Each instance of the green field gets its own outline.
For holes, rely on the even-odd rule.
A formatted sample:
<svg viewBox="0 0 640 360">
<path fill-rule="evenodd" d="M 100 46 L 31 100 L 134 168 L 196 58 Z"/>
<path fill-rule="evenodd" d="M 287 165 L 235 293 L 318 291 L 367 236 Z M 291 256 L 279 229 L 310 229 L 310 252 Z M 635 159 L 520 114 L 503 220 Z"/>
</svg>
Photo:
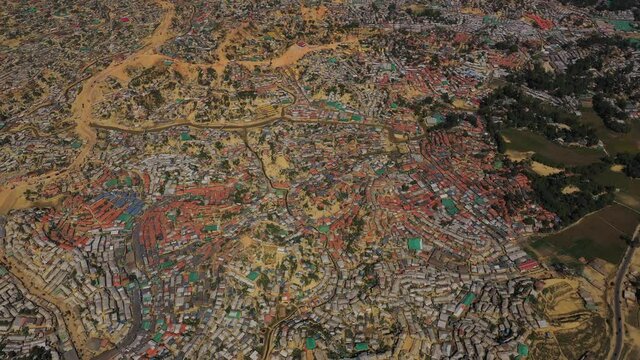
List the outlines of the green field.
<svg viewBox="0 0 640 360">
<path fill-rule="evenodd" d="M 619 263 L 627 246 L 624 240 L 620 239 L 620 235 L 625 234 L 631 236 L 640 220 L 640 214 L 618 204 L 608 206 L 584 218 L 577 224 L 559 232 L 545 237 L 535 239 L 529 243 L 529 250 L 534 252 L 540 257 L 563 261 L 574 260 L 583 257 L 589 260 L 597 257 L 614 264 Z"/>
<path fill-rule="evenodd" d="M 536 153 L 535 159 L 547 165 L 560 168 L 579 165 L 585 165 L 600 161 L 605 154 L 601 150 L 563 146 L 555 143 L 538 134 L 527 131 L 512 129 L 506 129 L 500 133 L 511 142 L 506 144 L 506 149 L 524 152 L 531 151 Z M 601 139 L 610 155 L 622 152 L 629 152 L 634 153 L 640 151 L 640 121 L 635 119 L 632 123 L 632 131 L 623 134 L 614 132 L 606 128 L 600 117 L 594 112 L 589 103 L 585 101 L 581 109 L 583 121 L 596 129 L 597 136 Z M 615 187 L 620 190 L 616 194 L 616 200 L 639 211 L 640 211 L 640 180 L 630 178 L 621 173 L 606 171 L 595 176 L 598 183 Z"/>
<path fill-rule="evenodd" d="M 605 155 L 601 150 L 595 149 L 563 146 L 549 140 L 543 136 L 529 131 L 513 129 L 505 129 L 500 132 L 505 140 L 507 150 L 511 150 L 523 152 L 533 151 L 542 162 L 551 166 L 572 166 L 587 165 L 598 161 Z"/>
<path fill-rule="evenodd" d="M 616 194 L 616 200 L 639 211 L 640 211 L 640 179 L 635 179 L 627 177 L 625 174 L 608 170 L 596 176 L 595 178 L 597 182 L 603 185 L 608 185 L 616 187 L 619 190 Z"/>
<path fill-rule="evenodd" d="M 634 153 L 640 151 L 640 119 L 631 120 L 631 131 L 628 133 L 617 133 L 606 128 L 601 118 L 597 115 L 588 102 L 584 102 L 580 110 L 582 114 L 581 118 L 584 123 L 592 126 L 596 131 L 598 138 L 602 140 L 609 154 L 613 155 L 620 152 L 630 152 Z"/>
</svg>

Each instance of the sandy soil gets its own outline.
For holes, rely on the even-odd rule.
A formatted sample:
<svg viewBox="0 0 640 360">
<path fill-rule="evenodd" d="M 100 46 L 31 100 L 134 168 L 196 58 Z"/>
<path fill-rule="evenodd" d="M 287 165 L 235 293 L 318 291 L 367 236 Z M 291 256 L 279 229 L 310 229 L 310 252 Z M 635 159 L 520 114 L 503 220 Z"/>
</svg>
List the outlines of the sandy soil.
<svg viewBox="0 0 640 360">
<path fill-rule="evenodd" d="M 0 213 L 6 214 L 9 210 L 29 206 L 34 204 L 25 199 L 24 192 L 39 183 L 45 183 L 67 177 L 74 172 L 79 171 L 94 147 L 97 139 L 96 132 L 90 127 L 92 105 L 100 95 L 99 87 L 104 80 L 111 75 L 118 75 L 128 65 L 128 61 L 121 63 L 113 63 L 103 70 L 87 80 L 74 102 L 71 109 L 76 126 L 75 131 L 83 142 L 83 147 L 67 169 L 54 171 L 24 180 L 18 183 L 6 184 L 0 188 Z M 88 359 L 93 355 L 88 349 L 87 342 L 89 334 L 85 333 L 78 314 L 62 299 L 44 291 L 45 285 L 40 280 L 21 270 L 21 264 L 7 258 L 14 274 L 27 285 L 32 293 L 59 307 L 70 324 L 68 331 L 82 359 Z M 155 49 L 171 37 L 168 29 L 175 12 L 173 4 L 169 2 L 159 1 L 159 5 L 166 11 L 159 25 L 147 41 L 145 46 L 140 49 L 137 54 L 142 54 L 156 51 Z M 53 202 L 61 200 L 54 197 Z M 134 55 L 128 59 L 134 58 L 138 55 Z"/>
<path fill-rule="evenodd" d="M 291 46 L 280 56 L 270 60 L 252 61 L 240 61 L 239 63 L 247 67 L 252 70 L 256 66 L 268 65 L 273 68 L 278 68 L 293 65 L 309 53 L 322 50 L 332 49 L 336 49 L 338 45 L 353 43 L 357 42 L 357 38 L 352 36 L 345 41 L 322 45 L 308 45 L 301 47 L 296 44 Z"/>
<path fill-rule="evenodd" d="M 477 109 L 477 106 L 475 106 L 464 100 L 460 99 L 455 99 L 453 102 L 453 106 L 458 109 L 465 110 L 469 111 Z"/>
<path fill-rule="evenodd" d="M 624 165 L 618 164 L 614 165 L 613 164 L 610 168 L 611 171 L 620 173 L 621 172 L 623 171 L 624 167 Z"/>
<path fill-rule="evenodd" d="M 559 173 L 563 171 L 562 169 L 551 167 L 535 161 L 532 161 L 531 166 L 532 170 L 538 174 L 543 176 L 547 176 Z"/>
<path fill-rule="evenodd" d="M 472 14 L 479 15 L 483 14 L 483 11 L 481 9 L 473 7 L 465 7 L 461 9 L 461 12 L 465 14 Z"/>
<path fill-rule="evenodd" d="M 94 76 L 88 79 L 72 105 L 72 117 L 76 124 L 75 131 L 83 142 L 81 150 L 66 169 L 54 171 L 26 179 L 18 183 L 8 184 L 0 187 L 0 214 L 5 214 L 11 209 L 29 206 L 29 202 L 24 199 L 24 192 L 39 183 L 53 181 L 63 178 L 74 172 L 79 170 L 86 160 L 96 143 L 96 132 L 90 127 L 92 105 L 100 96 L 100 91 L 96 91 L 104 80 L 109 76 L 114 74 L 118 75 L 128 64 L 140 55 L 156 51 L 158 47 L 172 36 L 168 31 L 175 12 L 174 6 L 171 2 L 159 1 L 159 5 L 166 11 L 159 25 L 147 41 L 145 46 L 141 48 L 138 52 L 121 63 L 113 63 Z"/>
<path fill-rule="evenodd" d="M 548 279 L 543 281 L 545 282 L 545 290 L 548 289 L 551 291 L 543 291 L 542 296 L 545 300 L 546 307 L 545 312 L 551 319 L 556 318 L 579 311 L 584 310 L 583 301 L 578 294 L 577 291 L 580 286 L 580 281 L 573 279 Z M 566 330 L 565 323 L 558 327 Z"/>
<path fill-rule="evenodd" d="M 638 323 L 640 318 L 640 309 L 637 304 L 630 304 L 630 302 L 623 300 L 622 310 L 625 315 L 624 319 L 625 329 L 625 336 L 623 349 L 627 349 L 627 351 L 622 359 L 630 360 L 634 360 L 638 358 L 637 354 L 640 353 L 640 324 Z M 640 272 L 640 251 L 636 250 L 633 255 L 629 268 L 628 274 L 631 274 Z M 637 228 L 636 231 L 640 231 Z"/>
<path fill-rule="evenodd" d="M 530 152 L 523 152 L 512 150 L 507 150 L 505 154 L 511 160 L 515 162 L 517 162 L 529 159 L 529 157 L 534 153 Z"/>
<path fill-rule="evenodd" d="M 570 194 L 581 191 L 579 190 L 581 189 L 577 187 L 572 185 L 569 185 L 565 187 L 560 191 L 564 194 Z"/>
<path fill-rule="evenodd" d="M 405 336 L 404 342 L 403 342 L 401 347 L 403 351 L 409 351 L 411 348 L 413 344 L 413 339 L 411 336 L 407 336 L 406 338 Z"/>
<path fill-rule="evenodd" d="M 5 256 L 4 252 L 0 249 L 0 257 L 7 260 L 2 263 L 10 265 L 11 273 L 17 277 L 28 289 L 31 294 L 57 306 L 63 314 L 67 326 L 66 330 L 76 348 L 81 359 L 90 359 L 94 354 L 88 350 L 87 344 L 90 334 L 85 333 L 84 328 L 77 312 L 72 307 L 72 306 L 61 299 L 43 290 L 47 286 L 38 278 L 33 276 L 31 272 L 22 270 L 23 264 L 19 262 L 14 258 Z"/>
<path fill-rule="evenodd" d="M 327 12 L 327 8 L 323 5 L 314 8 L 301 5 L 301 10 L 302 16 L 305 21 L 316 21 L 324 19 L 325 16 Z"/>
<path fill-rule="evenodd" d="M 240 238 L 240 243 L 242 244 L 243 248 L 247 248 L 251 247 L 254 243 L 254 240 L 250 237 L 246 235 Z"/>
<path fill-rule="evenodd" d="M 280 155 L 276 155 L 274 163 L 271 161 L 271 157 L 262 157 L 265 164 L 265 170 L 269 178 L 283 180 L 283 178 L 281 174 L 282 170 L 290 168 L 288 161 L 284 156 Z"/>
</svg>

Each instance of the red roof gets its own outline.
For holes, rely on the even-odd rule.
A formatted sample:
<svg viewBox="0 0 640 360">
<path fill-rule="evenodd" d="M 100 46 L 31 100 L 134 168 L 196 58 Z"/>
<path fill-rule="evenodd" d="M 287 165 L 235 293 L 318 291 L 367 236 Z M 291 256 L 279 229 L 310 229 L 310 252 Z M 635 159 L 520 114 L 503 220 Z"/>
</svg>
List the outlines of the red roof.
<svg viewBox="0 0 640 360">
<path fill-rule="evenodd" d="M 538 267 L 539 265 L 540 264 L 536 261 L 532 259 L 530 259 L 518 265 L 519 269 L 522 271 L 527 271 Z"/>
</svg>

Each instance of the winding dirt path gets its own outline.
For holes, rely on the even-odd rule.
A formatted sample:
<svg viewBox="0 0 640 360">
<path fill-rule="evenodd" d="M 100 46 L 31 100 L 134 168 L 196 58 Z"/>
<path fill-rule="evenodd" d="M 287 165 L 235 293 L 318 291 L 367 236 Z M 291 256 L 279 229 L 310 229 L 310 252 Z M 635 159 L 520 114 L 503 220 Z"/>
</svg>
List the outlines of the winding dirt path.
<svg viewBox="0 0 640 360">
<path fill-rule="evenodd" d="M 218 74 L 222 74 L 227 65 L 233 62 L 227 58 L 225 49 L 238 33 L 241 33 L 248 24 L 244 23 L 228 32 L 216 50 L 218 59 L 215 63 L 189 63 L 183 60 L 175 59 L 159 53 L 158 48 L 176 35 L 169 30 L 175 14 L 175 5 L 165 0 L 157 0 L 159 5 L 164 9 L 164 15 L 160 23 L 141 48 L 120 62 L 114 62 L 96 74 L 83 77 L 72 84 L 73 87 L 82 81 L 86 81 L 71 107 L 72 117 L 75 123 L 75 131 L 83 143 L 80 152 L 65 169 L 57 169 L 41 174 L 20 179 L 0 186 L 0 214 L 6 214 L 11 210 L 35 206 L 36 203 L 26 199 L 25 191 L 33 189 L 38 185 L 63 179 L 80 170 L 88 158 L 97 141 L 96 128 L 108 128 L 121 131 L 136 132 L 136 129 L 96 123 L 92 121 L 92 112 L 93 104 L 102 99 L 103 92 L 100 87 L 108 77 L 112 76 L 121 80 L 128 79 L 124 69 L 131 66 L 151 66 L 159 61 L 170 60 L 179 68 L 191 71 L 200 68 L 214 68 Z M 268 66 L 276 68 L 292 65 L 309 53 L 327 49 L 336 49 L 339 45 L 357 42 L 357 38 L 352 37 L 342 42 L 320 45 L 308 45 L 301 47 L 296 44 L 292 45 L 282 54 L 274 59 L 257 61 L 238 61 L 237 63 L 252 69 L 257 66 Z M 231 124 L 223 124 L 219 126 L 202 126 L 232 129 L 237 128 L 246 128 L 263 126 L 278 119 L 272 118 L 259 120 L 239 126 Z M 192 123 L 186 123 L 183 120 L 142 131 L 154 131 L 180 125 L 199 126 Z"/>
<path fill-rule="evenodd" d="M 81 91 L 76 98 L 71 109 L 75 123 L 75 131 L 83 142 L 81 150 L 66 169 L 55 170 L 39 175 L 27 178 L 16 183 L 4 184 L 0 189 L 0 214 L 5 214 L 12 209 L 29 207 L 33 204 L 25 198 L 24 192 L 31 189 L 39 183 L 54 181 L 63 178 L 80 169 L 87 159 L 97 140 L 96 131 L 90 126 L 92 114 L 91 113 L 92 105 L 100 94 L 99 85 L 109 76 L 114 73 L 119 72 L 142 55 L 152 54 L 157 51 L 157 47 L 171 38 L 170 28 L 172 20 L 175 14 L 174 4 L 163 0 L 159 0 L 159 5 L 165 10 L 162 20 L 154 32 L 147 40 L 145 45 L 121 63 L 113 63 L 95 75 L 88 78 Z"/>
</svg>

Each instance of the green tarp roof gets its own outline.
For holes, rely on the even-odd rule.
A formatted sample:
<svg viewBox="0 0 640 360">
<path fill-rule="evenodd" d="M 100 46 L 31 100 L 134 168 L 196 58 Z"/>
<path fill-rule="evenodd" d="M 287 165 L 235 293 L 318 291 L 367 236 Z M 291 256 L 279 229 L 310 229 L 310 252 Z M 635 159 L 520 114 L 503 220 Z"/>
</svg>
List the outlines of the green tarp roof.
<svg viewBox="0 0 640 360">
<path fill-rule="evenodd" d="M 193 283 L 198 281 L 199 280 L 199 276 L 197 272 L 190 272 L 189 277 L 189 282 Z"/>
<path fill-rule="evenodd" d="M 159 265 L 159 266 L 161 270 L 169 268 L 173 266 L 174 266 L 175 263 L 172 261 L 167 261 L 163 263 Z"/>
<path fill-rule="evenodd" d="M 473 301 L 475 298 L 475 294 L 471 293 L 469 293 L 463 298 L 462 303 L 467 306 L 470 306 Z"/>
<path fill-rule="evenodd" d="M 106 187 L 110 187 L 117 186 L 119 184 L 119 180 L 116 178 L 112 179 L 111 179 L 105 182 L 104 184 Z"/>
<path fill-rule="evenodd" d="M 630 21 L 622 20 L 609 20 L 609 24 L 610 23 L 614 26 L 615 30 L 627 32 L 633 31 L 634 29 L 631 22 Z"/>
<path fill-rule="evenodd" d="M 307 337 L 306 340 L 306 348 L 309 350 L 314 350 L 316 347 L 316 340 L 312 337 Z"/>
<path fill-rule="evenodd" d="M 522 356 L 528 356 L 529 350 L 527 345 L 522 343 L 518 344 L 518 354 Z"/>
<path fill-rule="evenodd" d="M 333 107 L 339 110 L 343 110 L 344 108 L 344 107 L 340 102 L 334 101 L 327 101 L 326 104 L 331 107 Z"/>
<path fill-rule="evenodd" d="M 204 226 L 203 231 L 206 232 L 218 231 L 218 226 L 214 224 L 212 224 Z"/>
<path fill-rule="evenodd" d="M 122 213 L 117 219 L 120 221 L 125 222 L 127 222 L 132 219 L 132 216 L 130 214 L 126 213 Z"/>
<path fill-rule="evenodd" d="M 248 279 L 252 281 L 254 281 L 258 278 L 259 274 L 259 273 L 255 271 L 251 271 L 247 276 Z"/>
<path fill-rule="evenodd" d="M 444 117 L 442 114 L 437 113 L 433 115 L 432 114 L 433 120 L 434 118 L 436 124 L 438 124 L 443 123 L 445 118 Z"/>
<path fill-rule="evenodd" d="M 420 238 L 409 238 L 408 241 L 408 248 L 411 250 L 415 250 L 415 251 L 423 249 L 422 248 L 422 239 Z"/>
<path fill-rule="evenodd" d="M 161 343 L 160 342 L 162 339 L 163 334 L 162 333 L 158 333 L 153 337 L 153 341 L 157 343 Z"/>
<path fill-rule="evenodd" d="M 455 204 L 453 200 L 449 198 L 443 198 L 442 200 L 442 204 L 445 206 L 446 210 L 449 215 L 453 215 L 457 214 L 459 210 L 458 209 Z"/>
</svg>

